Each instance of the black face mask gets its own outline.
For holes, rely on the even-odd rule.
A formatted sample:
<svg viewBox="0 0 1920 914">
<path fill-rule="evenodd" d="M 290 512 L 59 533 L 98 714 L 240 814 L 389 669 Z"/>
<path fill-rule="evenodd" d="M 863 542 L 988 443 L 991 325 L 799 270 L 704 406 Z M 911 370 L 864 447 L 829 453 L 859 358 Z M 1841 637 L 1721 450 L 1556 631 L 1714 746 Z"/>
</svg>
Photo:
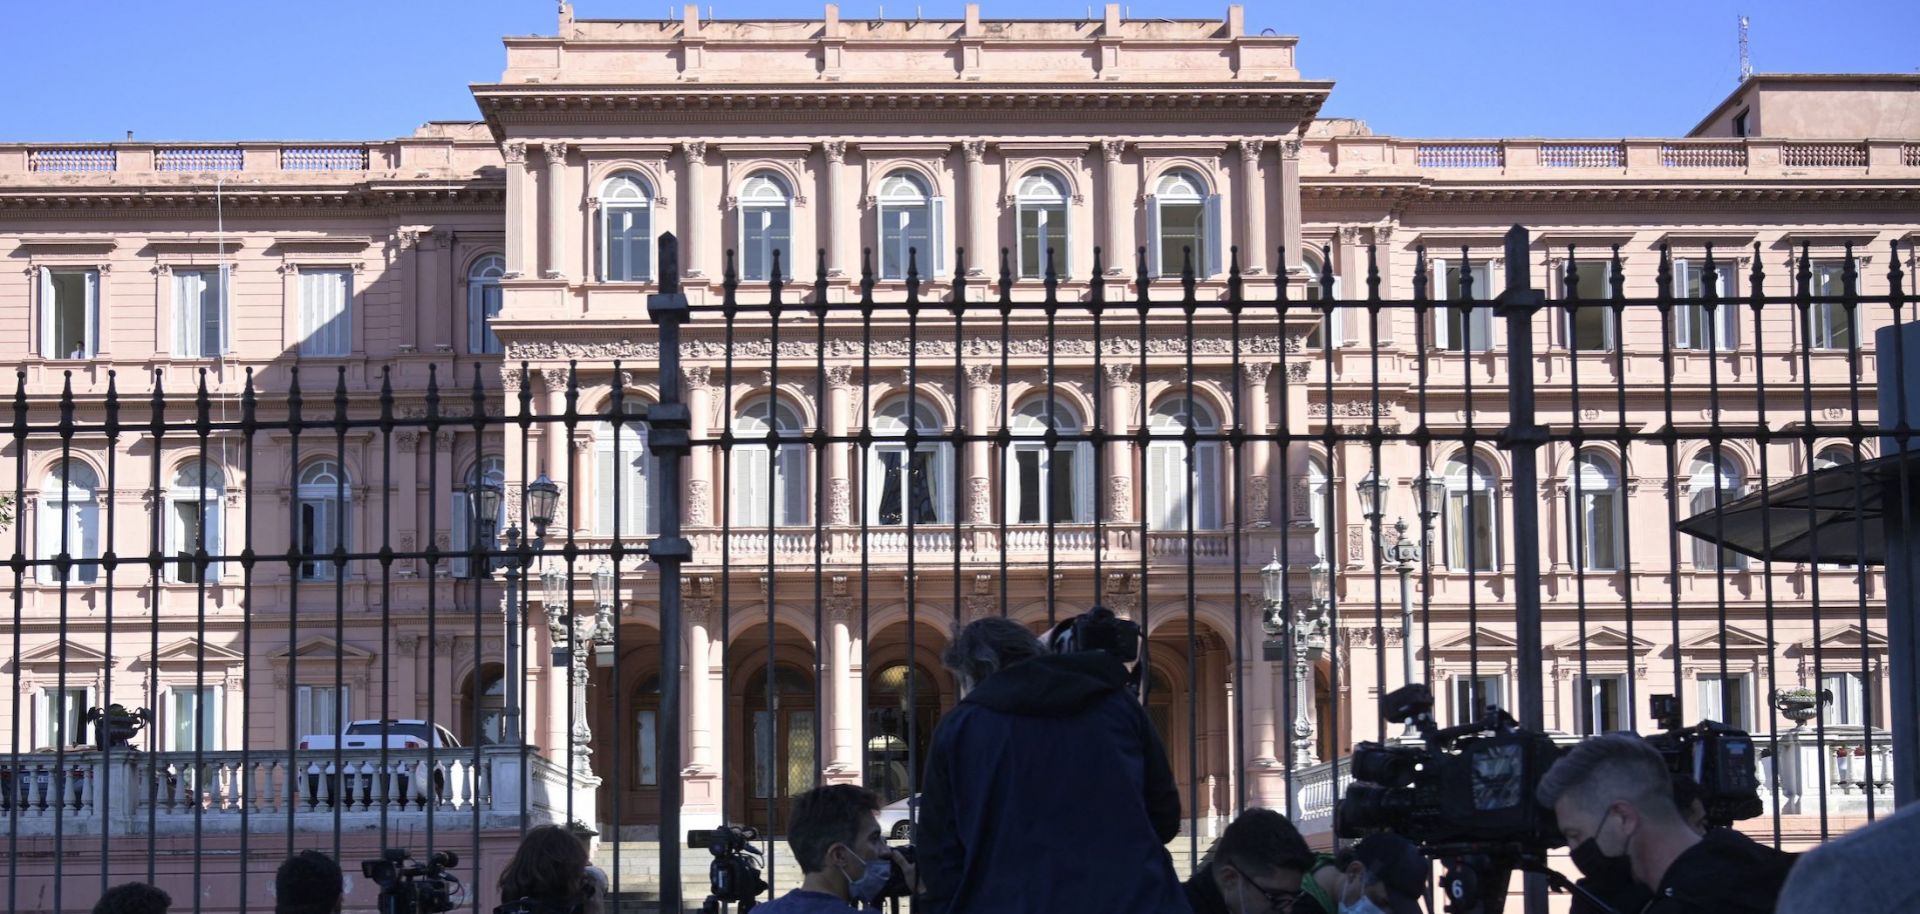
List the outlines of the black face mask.
<svg viewBox="0 0 1920 914">
<path fill-rule="evenodd" d="M 1626 856 L 1608 857 L 1599 850 L 1596 838 L 1590 837 L 1572 850 L 1571 860 L 1583 876 L 1595 883 L 1610 886 L 1624 886 L 1633 883 L 1631 859 Z"/>
</svg>

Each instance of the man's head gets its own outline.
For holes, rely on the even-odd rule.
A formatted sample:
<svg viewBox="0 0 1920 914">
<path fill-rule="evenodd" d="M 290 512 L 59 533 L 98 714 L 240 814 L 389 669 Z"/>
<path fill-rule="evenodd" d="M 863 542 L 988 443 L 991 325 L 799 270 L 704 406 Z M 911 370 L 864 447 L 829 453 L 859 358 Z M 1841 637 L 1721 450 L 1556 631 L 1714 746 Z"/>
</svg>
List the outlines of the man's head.
<svg viewBox="0 0 1920 914">
<path fill-rule="evenodd" d="M 92 910 L 93 914 L 166 914 L 171 904 L 171 899 L 168 893 L 154 886 L 139 882 L 129 882 L 111 888 L 103 894 Z"/>
<path fill-rule="evenodd" d="M 1394 834 L 1378 833 L 1365 838 L 1336 858 L 1336 865 L 1340 870 L 1339 886 L 1332 893 L 1336 905 L 1362 905 L 1363 900 L 1380 911 L 1395 914 L 1421 914 L 1421 905 L 1431 873 L 1431 865 L 1413 842 Z"/>
<path fill-rule="evenodd" d="M 943 665 L 957 676 L 962 692 L 970 691 L 994 672 L 1024 661 L 1043 655 L 1046 651 L 1038 637 L 1020 623 L 1001 617 L 987 617 L 969 624 L 961 630 L 942 656 Z"/>
<path fill-rule="evenodd" d="M 1537 788 L 1537 801 L 1553 809 L 1560 828 L 1570 848 L 1577 848 L 1591 839 L 1603 857 L 1635 856 L 1635 849 L 1647 839 L 1664 832 L 1690 830 L 1675 805 L 1672 779 L 1659 752 L 1632 733 L 1612 733 L 1583 740 L 1550 768 Z"/>
<path fill-rule="evenodd" d="M 342 872 L 336 861 L 319 851 L 308 849 L 294 854 L 279 867 L 275 880 L 275 914 L 335 914 L 341 910 L 344 885 Z"/>
<path fill-rule="evenodd" d="M 795 797 L 787 829 L 788 842 L 796 860 L 805 874 L 816 877 L 842 897 L 847 897 L 847 885 L 864 877 L 869 863 L 885 855 L 886 844 L 876 816 L 881 806 L 877 794 L 864 788 L 844 784 L 819 787 Z"/>
<path fill-rule="evenodd" d="M 1301 891 L 1302 880 L 1314 861 L 1314 854 L 1293 824 L 1281 812 L 1264 808 L 1253 808 L 1245 811 L 1229 824 L 1212 851 L 1211 877 L 1230 907 L 1239 914 L 1264 914 L 1288 910 Z"/>
</svg>

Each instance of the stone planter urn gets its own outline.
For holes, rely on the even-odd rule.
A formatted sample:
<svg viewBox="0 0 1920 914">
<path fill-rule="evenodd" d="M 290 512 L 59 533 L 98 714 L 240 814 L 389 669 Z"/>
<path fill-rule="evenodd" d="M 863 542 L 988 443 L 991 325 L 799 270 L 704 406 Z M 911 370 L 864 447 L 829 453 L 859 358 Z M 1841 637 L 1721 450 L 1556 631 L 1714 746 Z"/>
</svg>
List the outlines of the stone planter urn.
<svg viewBox="0 0 1920 914">
<path fill-rule="evenodd" d="M 1771 696 L 1771 703 L 1773 707 L 1797 725 L 1803 725 L 1818 716 L 1818 705 L 1831 703 L 1831 692 L 1827 690 L 1816 691 L 1808 688 L 1796 688 L 1785 690 L 1775 690 Z"/>
</svg>

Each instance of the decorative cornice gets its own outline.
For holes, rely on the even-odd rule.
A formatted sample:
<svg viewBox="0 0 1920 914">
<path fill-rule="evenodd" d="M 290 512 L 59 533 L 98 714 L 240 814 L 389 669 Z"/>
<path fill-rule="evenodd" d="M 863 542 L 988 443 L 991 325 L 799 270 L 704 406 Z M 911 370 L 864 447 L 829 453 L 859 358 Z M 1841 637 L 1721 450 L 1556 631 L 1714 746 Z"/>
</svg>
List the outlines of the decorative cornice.
<svg viewBox="0 0 1920 914">
<path fill-rule="evenodd" d="M 943 88 L 878 84 L 762 87 L 683 84 L 658 89 L 615 85 L 550 85 L 524 84 L 479 86 L 473 93 L 487 119 L 508 124 L 565 120 L 583 112 L 632 112 L 668 114 L 680 118 L 708 116 L 733 120 L 748 111 L 758 121 L 816 122 L 824 112 L 842 119 L 899 118 L 902 112 L 935 112 L 947 120 L 1005 118 L 1009 113 L 1028 112 L 1054 120 L 1072 111 L 1103 119 L 1120 110 L 1132 116 L 1188 116 L 1196 110 L 1232 120 L 1267 122 L 1290 117 L 1303 120 L 1317 113 L 1331 90 L 1331 83 L 1302 81 L 1267 86 L 1223 85 L 1217 82 L 1177 83 L 1147 86 L 1056 84 L 958 86 Z"/>
</svg>

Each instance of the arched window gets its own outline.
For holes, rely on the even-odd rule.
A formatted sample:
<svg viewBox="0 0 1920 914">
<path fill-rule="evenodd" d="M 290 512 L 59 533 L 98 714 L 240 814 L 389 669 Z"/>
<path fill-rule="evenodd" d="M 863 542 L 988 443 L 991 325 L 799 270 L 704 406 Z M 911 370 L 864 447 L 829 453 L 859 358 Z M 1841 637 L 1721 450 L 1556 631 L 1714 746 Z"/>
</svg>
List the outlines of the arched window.
<svg viewBox="0 0 1920 914">
<path fill-rule="evenodd" d="M 472 699 L 475 721 L 468 722 L 478 727 L 470 736 L 471 744 L 479 746 L 498 745 L 503 739 L 506 681 L 501 665 L 489 664 L 482 667 L 475 675 L 476 683 Z"/>
<path fill-rule="evenodd" d="M 807 446 L 797 440 L 787 444 L 784 439 L 797 438 L 804 430 L 798 415 L 788 403 L 774 397 L 764 395 L 748 402 L 735 417 L 733 429 L 736 441 L 731 450 L 731 523 L 737 527 L 766 527 L 771 517 L 776 526 L 793 526 L 807 524 Z M 769 447 L 766 435 L 771 430 L 784 441 Z"/>
<path fill-rule="evenodd" d="M 171 552 L 178 558 L 170 568 L 172 580 L 184 583 L 196 583 L 202 579 L 193 560 L 195 552 L 203 547 L 209 556 L 221 555 L 220 505 L 224 491 L 224 477 L 218 466 L 196 460 L 178 468 L 167 494 L 169 515 L 167 528 Z M 209 562 L 204 580 L 217 581 L 221 575 L 218 562 Z"/>
<path fill-rule="evenodd" d="M 1333 522 L 1328 514 L 1328 500 L 1330 477 L 1322 460 L 1318 456 L 1308 458 L 1306 497 L 1308 501 L 1306 508 L 1315 528 L 1314 539 L 1314 555 L 1317 560 L 1329 561 Z"/>
<path fill-rule="evenodd" d="M 1011 467 L 1007 473 L 1009 522 L 1023 524 L 1066 523 L 1091 523 L 1093 519 L 1093 448 L 1088 441 L 1058 441 L 1051 448 L 1041 438 L 1049 429 L 1064 435 L 1080 435 L 1082 428 L 1078 413 L 1062 400 L 1043 398 L 1030 400 L 1012 415 L 1010 430 L 1015 437 L 1010 452 Z"/>
<path fill-rule="evenodd" d="M 944 271 L 944 198 L 933 195 L 919 177 L 907 171 L 895 171 L 882 180 L 877 201 L 881 279 L 896 280 L 906 278 L 910 251 L 917 252 L 917 267 L 920 278 L 929 280 Z"/>
<path fill-rule="evenodd" d="M 1815 457 L 1813 463 L 1813 469 L 1817 471 L 1855 463 L 1855 457 L 1851 448 L 1844 445 L 1831 445 L 1821 450 Z"/>
<path fill-rule="evenodd" d="M 1743 474 L 1734 461 L 1723 454 L 1717 455 L 1707 452 L 1692 460 L 1690 472 L 1690 506 L 1694 515 L 1712 511 L 1739 498 L 1744 492 Z M 1740 553 L 1720 547 L 1704 539 L 1694 538 L 1693 563 L 1699 570 L 1745 570 L 1747 558 Z"/>
<path fill-rule="evenodd" d="M 1578 526 L 1576 535 L 1581 569 L 1597 571 L 1612 571 L 1620 569 L 1620 548 L 1623 504 L 1621 498 L 1619 474 L 1610 458 L 1596 451 L 1583 451 L 1577 457 L 1569 493 L 1575 504 L 1574 521 Z"/>
<path fill-rule="evenodd" d="M 637 784 L 644 788 L 656 788 L 659 783 L 658 718 L 660 702 L 661 682 L 660 674 L 656 671 L 642 677 L 634 690 L 635 721 L 636 725 L 634 749 Z"/>
<path fill-rule="evenodd" d="M 649 426 L 641 420 L 647 405 L 632 397 L 623 397 L 622 411 L 625 415 L 617 431 L 610 420 L 595 429 L 594 528 L 597 535 L 612 536 L 617 532 L 622 538 L 651 535 L 657 531 L 657 507 L 661 502 L 659 466 L 649 447 Z"/>
<path fill-rule="evenodd" d="M 501 343 L 488 323 L 501 312 L 502 292 L 499 283 L 505 272 L 505 258 L 495 254 L 482 257 L 474 262 L 467 275 L 468 322 L 469 328 L 469 352 L 476 354 L 493 354 L 502 352 Z"/>
<path fill-rule="evenodd" d="M 1151 530 L 1218 529 L 1220 525 L 1221 481 L 1221 443 L 1209 440 L 1195 441 L 1191 447 L 1180 437 L 1190 428 L 1201 436 L 1219 432 L 1219 423 L 1207 405 L 1189 392 L 1165 395 L 1152 409 L 1148 418 L 1148 431 L 1153 438 L 1147 448 L 1147 509 Z"/>
<path fill-rule="evenodd" d="M 740 260 L 740 276 L 747 281 L 768 281 L 773 275 L 774 252 L 778 251 L 783 280 L 793 276 L 791 241 L 791 195 L 784 181 L 773 173 L 759 172 L 748 177 L 738 196 Z"/>
<path fill-rule="evenodd" d="M 1050 258 L 1057 276 L 1064 277 L 1071 273 L 1067 220 L 1067 196 L 1065 182 L 1051 170 L 1031 172 L 1020 181 L 1016 196 L 1018 232 L 1019 275 L 1023 278 L 1043 278 Z"/>
<path fill-rule="evenodd" d="M 652 193 L 643 176 L 630 172 L 620 172 L 608 178 L 600 187 L 600 279 L 609 282 L 638 282 L 650 280 L 652 273 L 652 251 L 650 237 Z"/>
<path fill-rule="evenodd" d="M 309 463 L 299 474 L 297 488 L 297 547 L 299 551 L 299 578 L 303 580 L 333 580 L 336 570 L 330 555 L 335 549 L 348 547 L 345 504 L 349 483 L 348 477 L 337 462 L 322 459 Z"/>
<path fill-rule="evenodd" d="M 1478 455 L 1462 456 L 1451 458 L 1445 472 L 1446 494 L 1444 541 L 1448 568 L 1460 571 L 1493 571 L 1499 566 L 1497 479 L 1486 461 Z"/>
<path fill-rule="evenodd" d="M 100 558 L 100 531 L 99 478 L 92 467 L 78 460 L 68 459 L 48 473 L 42 484 L 39 510 L 38 531 L 40 558 L 51 561 L 64 552 L 77 562 Z M 39 578 L 42 582 L 94 583 L 99 580 L 100 569 L 98 563 L 74 564 L 65 573 L 51 565 L 40 565 Z"/>
<path fill-rule="evenodd" d="M 1220 196 L 1208 192 L 1207 185 L 1197 174 L 1179 169 L 1163 176 L 1156 185 L 1152 203 L 1148 208 L 1151 264 L 1157 276 L 1181 276 L 1190 249 L 1196 274 L 1202 278 L 1221 273 Z"/>
<path fill-rule="evenodd" d="M 943 426 L 926 397 L 910 398 L 900 395 L 882 406 L 873 420 L 873 434 L 878 438 L 871 447 L 868 465 L 867 498 L 869 523 L 884 526 L 949 523 L 952 516 L 952 444 L 942 440 L 916 440 L 911 446 L 904 440 L 908 434 L 910 406 L 913 432 L 924 437 L 939 435 Z"/>
<path fill-rule="evenodd" d="M 1341 312 L 1337 307 L 1331 316 L 1324 317 L 1307 336 L 1303 346 L 1309 351 L 1318 351 L 1329 345 L 1340 346 L 1344 340 L 1341 331 Z M 1305 271 L 1304 299 L 1309 302 L 1318 302 L 1324 299 L 1326 290 L 1320 278 L 1325 274 L 1325 265 L 1318 255 L 1309 253 L 1303 256 L 1302 261 Z M 1339 275 L 1332 276 L 1332 297 L 1337 300 L 1342 294 Z"/>
<path fill-rule="evenodd" d="M 484 557 L 476 564 L 470 558 L 473 550 L 485 550 L 494 546 L 496 536 L 504 529 L 507 500 L 504 491 L 504 460 L 498 456 L 485 456 L 470 467 L 451 495 L 450 547 L 456 553 L 449 557 L 449 571 L 456 577 L 485 577 L 488 571 Z M 472 501 L 483 485 L 491 485 L 501 492 L 496 516 L 483 523 L 474 523 Z"/>
</svg>

